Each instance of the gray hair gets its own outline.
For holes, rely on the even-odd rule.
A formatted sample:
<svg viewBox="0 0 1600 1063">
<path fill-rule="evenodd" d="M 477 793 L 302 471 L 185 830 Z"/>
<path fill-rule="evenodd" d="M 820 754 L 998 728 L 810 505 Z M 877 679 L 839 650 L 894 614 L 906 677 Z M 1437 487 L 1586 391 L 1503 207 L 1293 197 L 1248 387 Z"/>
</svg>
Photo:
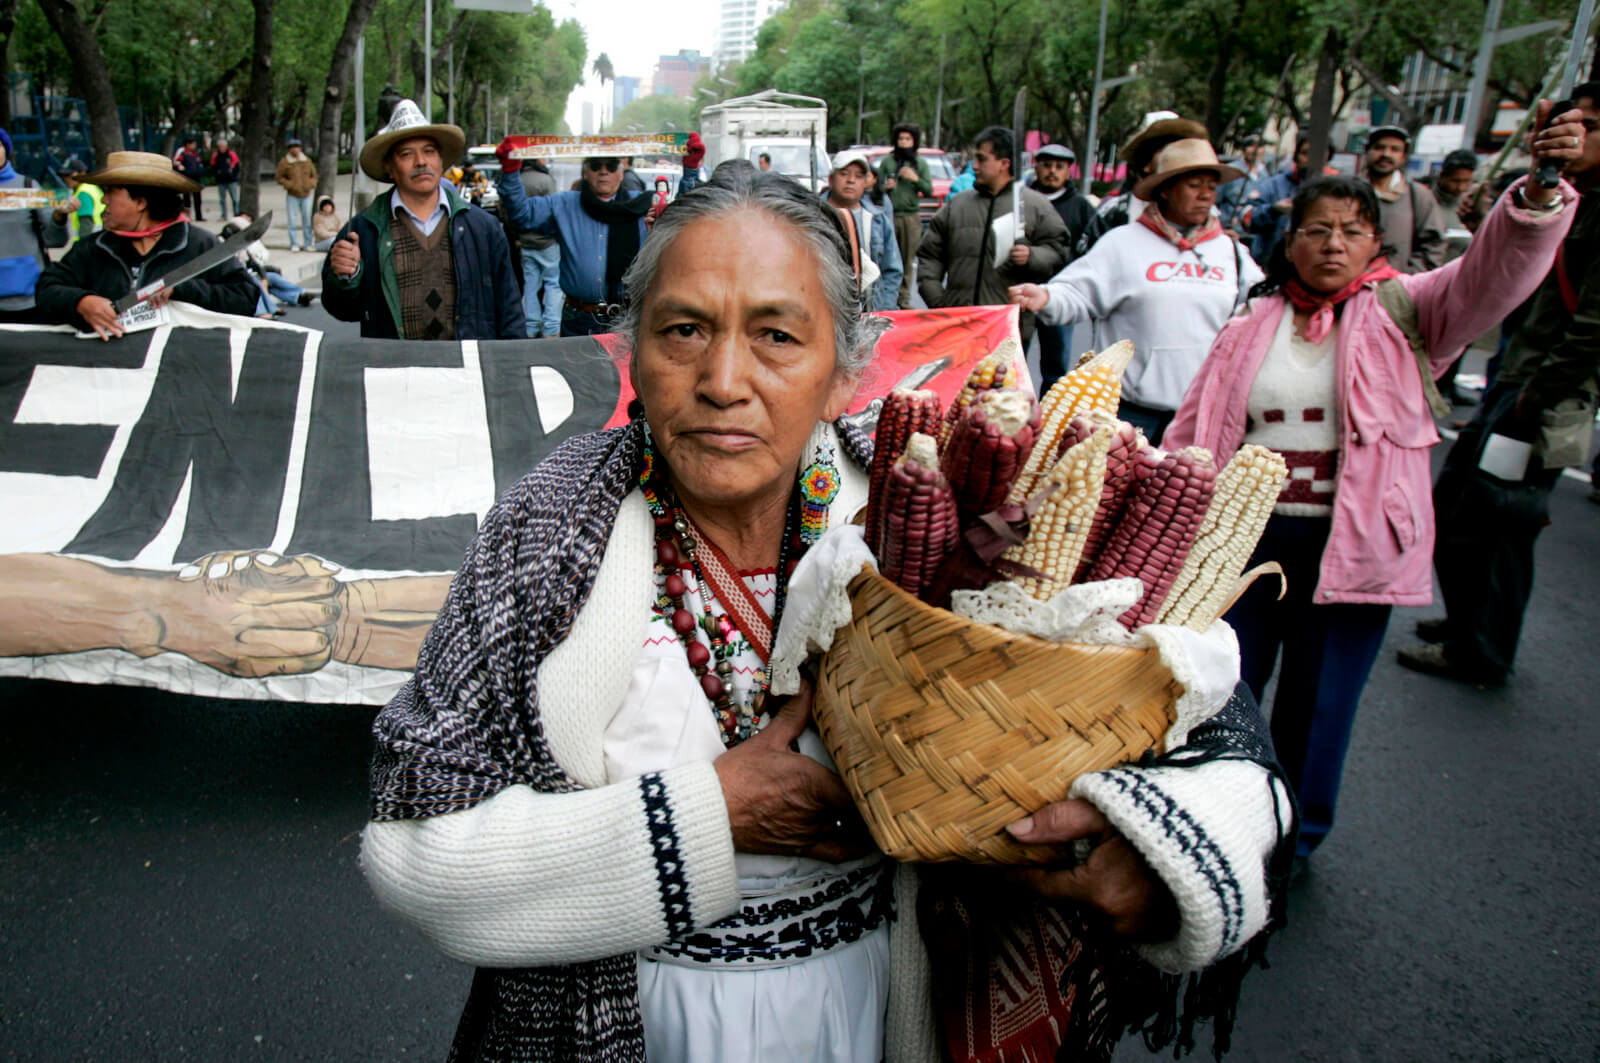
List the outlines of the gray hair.
<svg viewBox="0 0 1600 1063">
<path fill-rule="evenodd" d="M 617 328 L 632 349 L 637 349 L 644 300 L 656 281 L 662 258 L 678 237 L 695 222 L 726 216 L 744 210 L 759 211 L 790 224 L 811 250 L 821 275 L 824 294 L 834 320 L 835 372 L 859 378 L 873 359 L 877 339 L 888 323 L 882 318 L 862 319 L 850 247 L 835 210 L 793 180 L 774 174 L 755 171 L 748 173 L 721 173 L 673 201 L 661 214 L 622 279 L 630 300 Z"/>
</svg>

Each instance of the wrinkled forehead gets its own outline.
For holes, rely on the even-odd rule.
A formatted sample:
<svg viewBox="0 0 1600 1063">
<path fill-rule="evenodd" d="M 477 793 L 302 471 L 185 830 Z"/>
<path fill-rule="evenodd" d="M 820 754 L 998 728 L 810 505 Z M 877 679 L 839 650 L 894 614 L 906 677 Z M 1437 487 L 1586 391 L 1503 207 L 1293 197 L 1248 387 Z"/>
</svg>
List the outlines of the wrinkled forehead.
<svg viewBox="0 0 1600 1063">
<path fill-rule="evenodd" d="M 396 143 L 390 150 L 389 155 L 392 159 L 406 153 L 417 153 L 430 148 L 437 155 L 440 149 L 437 140 L 430 136 L 418 136 L 404 139 Z"/>
</svg>

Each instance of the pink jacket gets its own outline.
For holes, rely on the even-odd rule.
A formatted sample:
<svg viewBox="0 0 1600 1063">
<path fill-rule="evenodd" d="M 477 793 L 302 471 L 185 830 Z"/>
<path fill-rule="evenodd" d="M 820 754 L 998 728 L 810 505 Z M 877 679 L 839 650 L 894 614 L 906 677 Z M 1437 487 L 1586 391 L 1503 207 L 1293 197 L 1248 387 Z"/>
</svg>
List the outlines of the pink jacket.
<svg viewBox="0 0 1600 1063">
<path fill-rule="evenodd" d="M 1378 303 L 1372 285 L 1344 303 L 1338 327 L 1337 373 L 1341 447 L 1329 541 L 1323 553 L 1314 601 L 1422 606 L 1432 601 L 1431 563 L 1434 539 L 1429 450 L 1440 438 L 1425 399 L 1416 361 L 1405 336 Z M 1563 183 L 1566 206 L 1557 214 L 1537 216 L 1512 207 L 1509 191 L 1479 229 L 1465 255 L 1436 270 L 1398 278 L 1414 299 L 1433 372 L 1437 378 L 1472 340 L 1494 326 L 1533 292 L 1546 274 L 1575 214 L 1577 192 Z M 1246 399 L 1289 301 L 1279 294 L 1256 300 L 1223 327 L 1162 440 L 1163 449 L 1194 445 L 1210 449 L 1220 465 L 1242 445 L 1246 428 Z"/>
</svg>

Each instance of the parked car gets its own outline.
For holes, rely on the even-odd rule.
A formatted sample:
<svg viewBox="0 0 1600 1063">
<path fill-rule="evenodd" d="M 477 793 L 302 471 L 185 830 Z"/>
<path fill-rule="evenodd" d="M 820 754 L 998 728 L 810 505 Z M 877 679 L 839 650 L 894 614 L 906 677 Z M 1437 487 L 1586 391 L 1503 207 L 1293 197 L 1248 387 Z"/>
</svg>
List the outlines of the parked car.
<svg viewBox="0 0 1600 1063">
<path fill-rule="evenodd" d="M 920 197 L 919 215 L 925 223 L 948 197 L 950 188 L 956 173 L 944 149 L 923 147 L 919 149 L 919 156 L 928 163 L 933 186 L 933 195 Z M 891 153 L 892 147 L 881 146 L 862 146 L 855 149 L 864 151 L 875 171 L 883 157 Z"/>
<path fill-rule="evenodd" d="M 485 178 L 486 186 L 482 189 L 474 192 L 468 191 L 468 198 L 477 205 L 493 213 L 498 213 L 498 194 L 496 183 L 502 170 L 496 153 L 496 146 L 484 144 L 470 147 L 462 163 L 469 163 Z"/>
</svg>

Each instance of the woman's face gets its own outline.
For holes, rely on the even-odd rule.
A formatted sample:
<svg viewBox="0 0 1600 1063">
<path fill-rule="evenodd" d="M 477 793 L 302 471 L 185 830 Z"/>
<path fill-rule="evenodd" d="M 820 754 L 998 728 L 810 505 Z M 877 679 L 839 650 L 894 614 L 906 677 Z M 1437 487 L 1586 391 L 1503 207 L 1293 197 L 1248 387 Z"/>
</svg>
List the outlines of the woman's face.
<svg viewBox="0 0 1600 1063">
<path fill-rule="evenodd" d="M 1162 212 L 1173 224 L 1183 228 L 1191 228 L 1205 223 L 1215 202 L 1215 194 L 1218 183 L 1217 174 L 1201 171 L 1177 178 L 1163 186 L 1159 192 L 1162 203 Z"/>
<path fill-rule="evenodd" d="M 1298 227 L 1291 233 L 1287 253 L 1294 271 L 1302 283 L 1313 290 L 1325 293 L 1337 292 L 1363 273 L 1380 251 L 1381 241 L 1372 222 L 1361 217 L 1357 200 L 1324 196 L 1310 205 Z"/>
<path fill-rule="evenodd" d="M 818 421 L 842 415 L 854 393 L 857 381 L 835 373 L 834 317 L 824 293 L 820 269 L 805 241 L 789 224 L 760 211 L 744 211 L 696 222 L 681 232 L 662 256 L 654 285 L 646 295 L 630 375 L 644 407 L 658 453 L 665 459 L 679 495 L 691 505 L 761 509 L 787 500 L 809 436 Z"/>
</svg>

